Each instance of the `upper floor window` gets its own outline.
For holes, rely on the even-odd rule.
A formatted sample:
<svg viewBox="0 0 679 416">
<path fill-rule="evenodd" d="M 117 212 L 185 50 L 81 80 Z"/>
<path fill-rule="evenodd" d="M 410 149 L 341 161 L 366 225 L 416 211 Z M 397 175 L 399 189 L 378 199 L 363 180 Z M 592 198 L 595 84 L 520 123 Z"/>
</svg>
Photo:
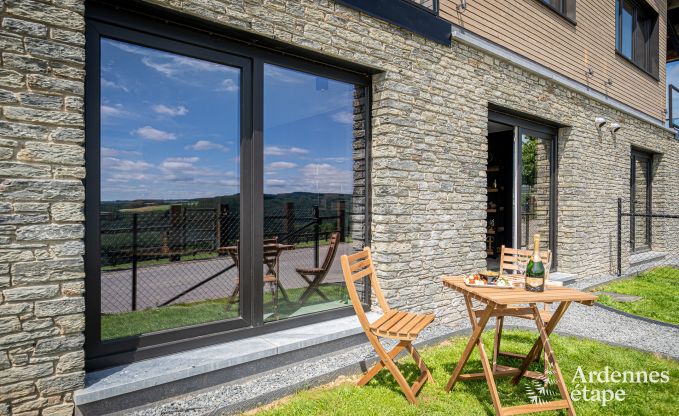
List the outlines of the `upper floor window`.
<svg viewBox="0 0 679 416">
<path fill-rule="evenodd" d="M 408 0 L 430 10 L 433 12 L 438 12 L 438 5 L 439 1 L 437 0 Z"/>
<path fill-rule="evenodd" d="M 576 14 L 576 0 L 538 0 L 553 10 L 560 14 L 564 17 L 570 21 L 574 23 Z"/>
<path fill-rule="evenodd" d="M 617 52 L 629 60 L 644 71 L 657 78 L 658 74 L 659 56 L 658 14 L 642 0 L 616 0 L 616 46 Z"/>
</svg>

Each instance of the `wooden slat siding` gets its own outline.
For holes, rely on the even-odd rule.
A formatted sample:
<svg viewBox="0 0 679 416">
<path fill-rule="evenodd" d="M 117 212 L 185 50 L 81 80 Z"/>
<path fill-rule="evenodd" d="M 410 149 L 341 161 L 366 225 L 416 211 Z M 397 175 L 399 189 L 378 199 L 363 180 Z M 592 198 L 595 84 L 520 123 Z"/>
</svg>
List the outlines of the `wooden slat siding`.
<svg viewBox="0 0 679 416">
<path fill-rule="evenodd" d="M 666 17 L 666 0 L 649 0 L 649 4 L 659 13 L 659 82 L 654 79 L 615 53 L 615 0 L 577 0 L 576 27 L 536 0 L 518 0 L 514 1 L 480 0 L 469 1 L 465 13 L 458 13 L 455 8 L 459 0 L 440 0 L 440 16 L 466 29 L 555 71 L 592 88 L 656 118 L 663 119 L 666 99 L 665 83 Z M 589 79 L 585 76 L 588 66 L 593 69 L 594 75 Z M 614 84 L 608 88 L 605 83 L 610 78 Z"/>
</svg>

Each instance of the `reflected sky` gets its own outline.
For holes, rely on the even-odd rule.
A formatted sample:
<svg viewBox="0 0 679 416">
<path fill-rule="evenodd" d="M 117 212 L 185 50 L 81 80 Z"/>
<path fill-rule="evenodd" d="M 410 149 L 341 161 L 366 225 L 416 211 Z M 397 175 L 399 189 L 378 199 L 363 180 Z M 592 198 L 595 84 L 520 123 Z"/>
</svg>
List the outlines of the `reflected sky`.
<svg viewBox="0 0 679 416">
<path fill-rule="evenodd" d="M 101 52 L 101 201 L 141 199 L 186 199 L 239 193 L 239 130 L 240 69 L 107 39 L 102 39 Z M 268 64 L 265 68 L 265 112 L 264 116 L 265 156 L 265 193 L 310 192 L 331 192 L 352 193 L 352 161 L 353 85 L 325 79 Z"/>
</svg>

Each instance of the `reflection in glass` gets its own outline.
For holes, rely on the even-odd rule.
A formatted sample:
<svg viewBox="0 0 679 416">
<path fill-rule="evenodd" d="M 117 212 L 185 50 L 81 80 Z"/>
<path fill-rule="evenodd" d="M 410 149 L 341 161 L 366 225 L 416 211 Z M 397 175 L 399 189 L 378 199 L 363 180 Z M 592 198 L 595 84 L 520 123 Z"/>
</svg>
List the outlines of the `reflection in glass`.
<svg viewBox="0 0 679 416">
<path fill-rule="evenodd" d="M 650 167 L 650 159 L 634 155 L 633 159 L 634 163 L 633 182 L 633 191 L 632 195 L 633 199 L 633 213 L 642 215 L 650 213 L 649 195 Z M 637 217 L 633 215 L 632 219 L 634 234 L 633 247 L 634 251 L 641 251 L 650 248 L 650 218 L 641 216 Z"/>
<path fill-rule="evenodd" d="M 356 216 L 362 214 L 361 198 L 353 198 L 362 191 L 364 172 L 364 149 L 362 99 L 363 89 L 350 84 L 273 65 L 265 65 L 264 78 L 264 233 L 266 240 L 264 250 L 264 320 L 272 321 L 342 307 L 349 305 L 339 261 L 340 256 L 353 251 L 352 244 L 361 246 L 352 230 L 352 213 Z"/>
<path fill-rule="evenodd" d="M 236 317 L 240 312 L 239 297 L 235 296 L 233 305 L 227 305 L 226 296 L 233 293 L 239 281 L 238 271 L 230 257 L 218 248 L 235 244 L 239 238 L 239 205 L 240 69 L 104 38 L 101 42 L 101 168 L 100 191 L 102 340 L 111 339 Z"/>
<path fill-rule="evenodd" d="M 519 232 L 520 247 L 533 248 L 533 235 L 537 233 L 541 234 L 541 249 L 550 249 L 550 234 L 551 160 L 552 140 L 523 135 L 521 143 L 522 149 L 520 202 L 521 222 Z"/>
<path fill-rule="evenodd" d="M 632 59 L 633 47 L 633 43 L 632 39 L 634 27 L 634 22 L 633 18 L 634 14 L 634 8 L 630 2 L 626 0 L 619 0 L 618 7 L 620 8 L 618 16 L 619 20 L 619 35 L 618 33 L 619 41 L 618 49 L 621 53 L 628 58 Z"/>
</svg>

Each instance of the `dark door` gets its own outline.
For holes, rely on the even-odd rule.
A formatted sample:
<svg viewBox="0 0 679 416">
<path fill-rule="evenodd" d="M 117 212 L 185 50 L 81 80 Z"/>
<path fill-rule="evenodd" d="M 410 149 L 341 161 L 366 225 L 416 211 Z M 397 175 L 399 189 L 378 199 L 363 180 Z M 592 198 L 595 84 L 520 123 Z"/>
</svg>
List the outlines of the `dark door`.
<svg viewBox="0 0 679 416">
<path fill-rule="evenodd" d="M 652 178 L 652 155 L 637 151 L 633 151 L 631 159 L 631 179 L 630 183 L 631 189 L 630 193 L 631 197 L 630 204 L 631 215 L 630 234 L 631 250 L 635 252 L 650 250 L 651 246 L 651 208 L 652 194 L 651 190 Z"/>
</svg>

